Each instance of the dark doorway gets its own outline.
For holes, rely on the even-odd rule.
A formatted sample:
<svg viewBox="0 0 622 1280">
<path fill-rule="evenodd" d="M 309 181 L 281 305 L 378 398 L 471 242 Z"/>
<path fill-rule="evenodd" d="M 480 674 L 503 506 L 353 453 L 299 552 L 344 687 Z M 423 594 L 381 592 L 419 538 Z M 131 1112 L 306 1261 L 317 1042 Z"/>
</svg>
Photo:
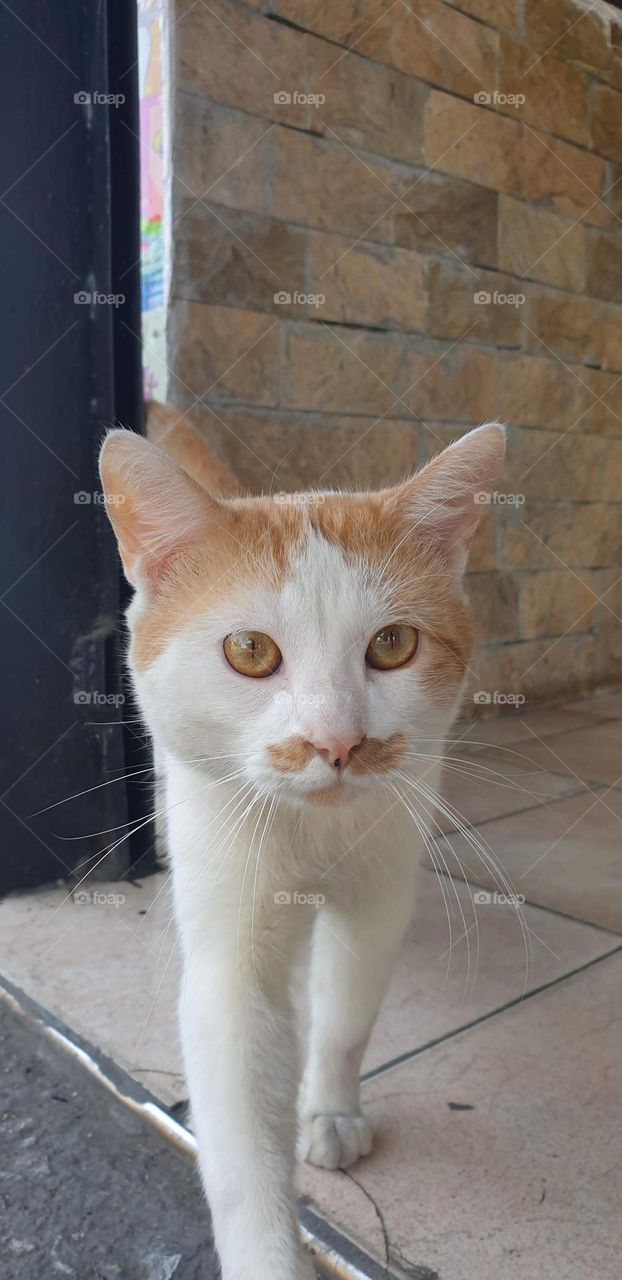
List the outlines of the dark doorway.
<svg viewBox="0 0 622 1280">
<path fill-rule="evenodd" d="M 141 430 L 138 139 L 135 5 L 112 0 L 95 5 L 76 0 L 50 6 L 45 0 L 29 0 L 17 10 L 1 9 L 3 75 L 1 237 L 4 253 L 4 327 L 0 358 L 1 470 L 3 477 L 0 636 L 5 747 L 0 768 L 0 889 L 7 891 L 70 876 L 77 867 L 94 867 L 105 848 L 148 808 L 148 790 L 110 781 L 149 763 L 123 678 L 121 615 L 124 593 L 113 539 L 101 500 L 96 461 L 104 427 L 117 421 Z M 102 861 L 100 871 L 110 878 L 124 873 L 146 850 L 128 839 Z"/>
</svg>

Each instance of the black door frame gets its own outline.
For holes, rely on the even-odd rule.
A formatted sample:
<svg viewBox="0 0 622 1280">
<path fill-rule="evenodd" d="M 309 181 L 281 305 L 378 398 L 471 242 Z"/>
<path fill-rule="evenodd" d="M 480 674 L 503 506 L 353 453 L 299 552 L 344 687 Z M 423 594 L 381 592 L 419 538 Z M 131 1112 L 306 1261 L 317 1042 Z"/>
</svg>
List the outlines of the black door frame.
<svg viewBox="0 0 622 1280">
<path fill-rule="evenodd" d="M 0 755 L 0 891 L 17 889 L 76 876 L 93 867 L 101 878 L 117 878 L 143 859 L 150 844 L 130 838 L 103 857 L 105 849 L 148 810 L 148 790 L 119 781 L 129 770 L 149 768 L 149 759 L 122 672 L 122 609 L 125 592 L 97 478 L 97 455 L 104 428 L 116 421 L 142 431 L 137 38 L 136 10 L 132 0 L 64 0 L 63 5 L 28 0 L 18 9 L 0 8 L 4 106 L 0 128 L 0 234 L 4 252 L 3 331 L 0 349 L 0 462 L 3 485 L 0 567 L 0 660 L 4 749 Z"/>
</svg>

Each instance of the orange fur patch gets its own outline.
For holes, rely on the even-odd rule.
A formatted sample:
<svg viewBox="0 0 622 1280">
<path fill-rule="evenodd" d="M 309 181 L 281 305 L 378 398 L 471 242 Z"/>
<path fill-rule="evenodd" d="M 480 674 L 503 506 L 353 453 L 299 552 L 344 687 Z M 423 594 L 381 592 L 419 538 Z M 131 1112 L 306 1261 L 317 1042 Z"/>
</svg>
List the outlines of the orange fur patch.
<svg viewBox="0 0 622 1280">
<path fill-rule="evenodd" d="M 387 740 L 366 737 L 353 752 L 348 766 L 354 774 L 361 775 L 366 773 L 383 772 L 393 769 L 402 757 L 406 744 L 403 734 L 397 733 Z M 317 749 L 300 735 L 295 735 L 280 744 L 270 745 L 267 749 L 267 755 L 275 768 L 284 773 L 301 772 L 315 755 Z"/>
</svg>

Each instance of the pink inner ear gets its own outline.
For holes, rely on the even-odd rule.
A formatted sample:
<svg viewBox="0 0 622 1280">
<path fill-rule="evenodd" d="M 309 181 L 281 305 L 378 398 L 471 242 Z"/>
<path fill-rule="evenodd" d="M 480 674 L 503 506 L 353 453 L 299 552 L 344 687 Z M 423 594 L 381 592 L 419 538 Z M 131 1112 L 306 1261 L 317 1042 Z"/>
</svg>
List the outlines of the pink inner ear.
<svg viewBox="0 0 622 1280">
<path fill-rule="evenodd" d="M 106 499 L 106 509 L 116 534 L 126 574 L 133 586 L 142 578 L 155 579 L 162 576 L 171 560 L 179 551 L 206 536 L 209 519 L 220 508 L 217 500 L 210 497 L 173 461 L 145 439 L 127 431 L 113 431 L 105 440 L 100 459 L 100 472 Z"/>
<path fill-rule="evenodd" d="M 414 536 L 418 530 L 431 534 L 464 566 L 466 546 L 481 516 L 483 504 L 478 495 L 490 491 L 502 467 L 505 449 L 505 429 L 497 423 L 478 428 L 452 444 L 429 463 L 416 475 L 397 490 L 397 500 Z"/>
</svg>

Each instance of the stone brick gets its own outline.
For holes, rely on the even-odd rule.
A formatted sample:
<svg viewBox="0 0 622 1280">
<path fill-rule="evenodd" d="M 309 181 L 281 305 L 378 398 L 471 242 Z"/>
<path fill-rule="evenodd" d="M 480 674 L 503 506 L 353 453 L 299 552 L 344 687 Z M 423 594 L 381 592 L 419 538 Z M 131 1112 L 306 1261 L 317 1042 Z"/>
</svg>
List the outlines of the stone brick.
<svg viewBox="0 0 622 1280">
<path fill-rule="evenodd" d="M 172 363 L 178 378 L 176 389 L 180 396 L 190 393 L 197 397 L 206 397 L 212 402 L 227 400 L 240 400 L 263 405 L 277 404 L 279 375 L 278 324 L 272 317 L 248 311 L 178 301 L 174 305 L 172 315 Z"/>
<path fill-rule="evenodd" d="M 534 574 L 520 578 L 519 595 L 520 638 L 527 639 L 560 636 L 569 631 L 588 631 L 592 622 L 592 614 L 596 598 L 593 586 L 589 583 L 569 571 L 555 570 L 550 572 Z"/>
<path fill-rule="evenodd" d="M 528 302 L 528 311 L 525 332 L 525 344 L 526 350 L 542 356 L 547 349 L 564 358 L 588 364 L 600 364 L 604 347 L 604 334 L 603 313 L 600 305 L 589 298 L 541 290 L 531 290 Z"/>
<path fill-rule="evenodd" d="M 447 0 L 447 2 L 467 14 L 499 30 L 515 33 L 517 25 L 517 0 Z"/>
<path fill-rule="evenodd" d="M 403 380 L 404 387 L 403 398 L 413 411 L 427 421 L 459 421 L 475 424 L 499 417 L 500 391 L 504 356 L 465 342 L 445 351 L 438 343 L 434 352 L 411 348 L 406 355 Z"/>
<path fill-rule="evenodd" d="M 600 157 L 525 125 L 524 130 L 519 193 L 530 200 L 546 203 L 560 212 L 599 226 L 611 226 L 611 212 L 601 200 L 606 184 L 605 163 Z"/>
<path fill-rule="evenodd" d="M 604 370 L 581 367 L 577 372 L 583 385 L 578 387 L 581 398 L 580 421 L 577 422 L 577 429 L 583 432 L 615 438 L 622 436 L 622 376 Z"/>
<path fill-rule="evenodd" d="M 173 183 L 174 207 L 191 196 L 204 197 L 206 201 L 249 211 L 270 213 L 267 175 L 270 170 L 271 138 L 265 120 L 208 104 L 191 95 L 180 92 L 176 96 L 175 133 L 177 139 Z"/>
<path fill-rule="evenodd" d="M 364 164 L 336 142 L 328 142 L 287 129 L 275 129 L 271 139 L 273 147 L 273 165 L 271 183 L 274 212 L 281 218 L 309 226 L 351 233 L 387 243 L 392 239 L 390 211 L 396 200 L 396 176 L 391 166 L 368 161 Z"/>
<path fill-rule="evenodd" d="M 473 610 L 477 638 L 483 641 L 508 641 L 516 638 L 518 618 L 518 596 L 516 582 L 512 574 L 482 573 L 470 572 L 466 581 L 467 594 Z"/>
<path fill-rule="evenodd" d="M 193 415 L 193 422 L 216 457 L 236 475 L 242 485 L 252 491 L 293 491 L 309 486 L 368 488 L 396 483 L 415 470 L 421 463 L 421 429 L 414 419 L 384 421 L 376 425 L 371 417 L 343 417 L 314 413 L 281 413 L 235 409 L 219 406 L 217 418 L 205 410 Z"/>
<path fill-rule="evenodd" d="M 585 287 L 586 273 L 586 258 L 585 229 L 554 213 L 533 208 L 524 202 L 507 196 L 501 196 L 499 203 L 499 264 L 501 268 L 520 277 L 537 279 L 577 292 L 582 292 Z"/>
<path fill-rule="evenodd" d="M 552 358 L 540 347 L 541 354 L 547 358 L 521 356 L 505 361 L 502 377 L 500 415 L 502 420 L 511 424 L 552 429 L 557 428 L 565 429 L 578 418 L 587 403 L 585 390 L 571 371 Z"/>
<path fill-rule="evenodd" d="M 283 404 L 293 408 L 322 410 L 333 413 L 357 413 L 380 415 L 387 411 L 396 399 L 395 388 L 399 391 L 398 376 L 403 355 L 403 344 L 391 335 L 369 334 L 358 330 L 340 329 L 333 333 L 325 327 L 305 325 L 288 325 L 285 336 Z M 404 417 L 404 407 L 398 405 L 393 416 Z"/>
<path fill-rule="evenodd" d="M 603 368 L 607 370 L 622 371 L 622 314 L 619 307 L 607 306 L 603 306 L 604 330 L 602 361 Z"/>
<path fill-rule="evenodd" d="M 180 87 L 275 121 L 321 132 L 334 131 L 347 142 L 409 161 L 420 160 L 422 87 L 410 77 L 379 67 L 360 57 L 336 58 L 334 46 L 247 11 L 230 0 L 216 0 L 207 7 L 201 4 L 190 7 L 176 24 L 177 62 Z M 323 95 L 324 101 L 318 104 L 304 100 L 310 95 Z"/>
<path fill-rule="evenodd" d="M 543 568 L 548 570 L 570 566 L 576 569 L 606 566 L 619 563 L 619 522 L 615 508 L 607 504 L 592 503 L 575 505 L 543 504 L 530 503 L 528 511 L 507 507 L 503 509 L 503 519 L 498 517 L 497 544 L 500 569 Z"/>
<path fill-rule="evenodd" d="M 326 100 L 319 108 L 310 108 L 314 112 L 309 126 L 332 137 L 334 133 L 345 143 L 355 148 L 359 147 L 410 163 L 416 163 L 422 159 L 423 145 L 423 110 L 425 87 L 417 80 L 364 59 L 350 56 L 337 60 L 334 46 L 309 37 L 310 42 L 319 47 L 318 61 L 321 69 L 313 82 L 313 92 L 324 93 Z"/>
<path fill-rule="evenodd" d="M 309 127 L 313 107 L 296 101 L 275 104 L 274 95 L 280 91 L 313 92 L 313 60 L 308 53 L 308 38 L 297 39 L 295 32 L 267 21 L 263 17 L 227 0 L 211 0 L 209 7 L 199 4 L 189 7 L 180 17 L 178 4 L 175 31 L 176 63 L 179 88 L 202 94 L 221 104 L 240 108 L 253 114 L 304 128 Z"/>
<path fill-rule="evenodd" d="M 405 249 L 380 247 L 362 241 L 353 246 L 351 238 L 315 232 L 309 234 L 309 255 L 307 281 L 307 292 L 325 295 L 325 303 L 319 306 L 315 314 L 321 319 L 422 332 L 426 325 L 427 301 L 424 270 L 425 261 L 419 254 Z"/>
<path fill-rule="evenodd" d="M 173 295 L 191 301 L 262 311 L 273 311 L 282 316 L 292 309 L 274 304 L 275 293 L 281 290 L 305 292 L 306 260 L 306 234 L 304 230 L 261 215 L 244 213 L 217 205 L 206 207 L 188 200 L 176 226 L 174 258 Z"/>
<path fill-rule="evenodd" d="M 273 0 L 272 10 L 300 25 L 348 47 L 355 46 L 357 53 L 457 93 L 471 95 L 483 86 L 494 85 L 496 57 L 498 37 L 496 33 L 457 10 L 450 10 L 439 0 L 411 0 L 410 5 L 388 6 L 375 0 L 342 0 L 337 4 L 311 0 Z"/>
<path fill-rule="evenodd" d="M 520 180 L 523 138 L 520 122 L 500 115 L 482 106 L 471 104 L 437 91 L 431 91 L 427 101 L 424 114 L 424 139 L 425 159 L 432 168 L 453 174 L 499 191 L 514 192 L 520 188 Z"/>
<path fill-rule="evenodd" d="M 520 321 L 520 302 L 510 303 L 509 298 L 521 299 L 520 282 L 493 272 L 471 270 L 451 260 L 430 263 L 428 274 L 429 304 L 429 334 L 438 338 L 460 338 L 467 334 L 479 342 L 497 343 L 505 347 L 521 347 L 523 330 Z"/>
<path fill-rule="evenodd" d="M 589 143 L 588 122 L 588 80 L 584 72 L 551 54 L 539 57 L 532 48 L 505 37 L 501 42 L 499 72 L 497 87 L 501 94 L 524 94 L 525 102 L 518 108 L 510 104 L 497 104 L 497 110 L 533 124 L 542 130 L 553 132 L 571 140 L 585 145 Z"/>
<path fill-rule="evenodd" d="M 591 122 L 592 142 L 597 151 L 615 161 L 622 162 L 622 94 L 604 84 L 593 84 L 591 91 Z"/>
<path fill-rule="evenodd" d="M 622 627 L 622 572 L 619 566 L 614 568 L 595 571 L 593 575 L 594 586 L 598 597 L 602 598 L 595 603 L 594 610 L 594 624 L 598 629 L 619 631 Z"/>
<path fill-rule="evenodd" d="M 497 648 L 487 645 L 476 654 L 481 670 L 485 670 L 487 687 L 522 692 L 526 699 L 525 710 L 542 701 L 550 702 L 559 701 L 568 695 L 586 692 L 593 686 L 594 636 L 583 634 L 570 634 L 553 645 L 549 639 L 522 641 Z"/>
<path fill-rule="evenodd" d="M 540 51 L 548 51 L 554 45 L 558 57 L 572 61 L 578 61 L 601 71 L 607 71 L 611 61 L 611 48 L 609 38 L 609 24 L 596 9 L 596 5 L 588 0 L 525 0 L 525 36 L 527 41 Z"/>
<path fill-rule="evenodd" d="M 569 422 L 566 432 L 556 433 L 548 431 L 523 429 L 511 433 L 504 472 L 501 481 L 506 490 L 511 492 L 514 488 L 525 497 L 526 520 L 533 502 L 557 502 L 562 494 L 565 502 L 612 501 L 606 476 L 613 463 L 618 442 L 604 440 L 591 435 L 573 433 Z"/>
<path fill-rule="evenodd" d="M 622 303 L 622 235 L 610 235 L 594 230 L 588 230 L 587 235 L 588 292 L 592 295 L 613 302 Z"/>
<path fill-rule="evenodd" d="M 397 189 L 402 199 L 393 212 L 394 242 L 407 248 L 427 249 L 434 253 L 448 252 L 471 262 L 492 267 L 497 266 L 497 193 L 485 188 L 433 173 L 424 172 L 403 178 Z"/>
</svg>

